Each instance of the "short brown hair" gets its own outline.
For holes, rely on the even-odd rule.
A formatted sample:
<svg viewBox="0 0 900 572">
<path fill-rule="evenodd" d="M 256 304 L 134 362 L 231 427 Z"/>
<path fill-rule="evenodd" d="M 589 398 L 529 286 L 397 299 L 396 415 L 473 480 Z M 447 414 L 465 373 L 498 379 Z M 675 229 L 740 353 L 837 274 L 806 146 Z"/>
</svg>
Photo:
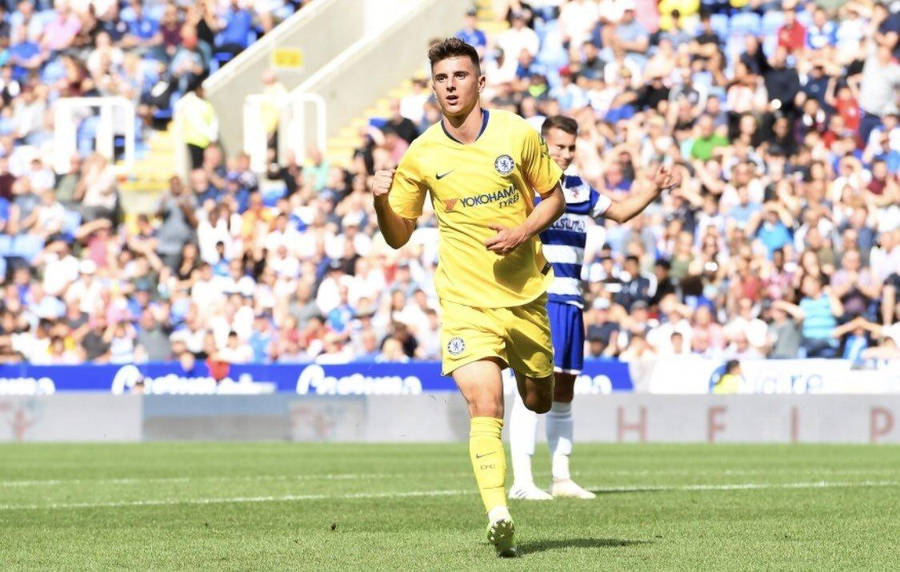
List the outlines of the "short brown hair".
<svg viewBox="0 0 900 572">
<path fill-rule="evenodd" d="M 432 67 L 439 62 L 452 57 L 468 57 L 472 62 L 475 68 L 477 75 L 481 76 L 479 57 L 475 48 L 471 45 L 455 37 L 451 37 L 443 40 L 431 46 L 428 52 L 428 57 Z"/>
<path fill-rule="evenodd" d="M 545 137 L 551 129 L 555 128 L 574 136 L 577 136 L 578 130 L 577 122 L 573 118 L 561 115 L 557 115 L 546 118 L 541 127 L 541 135 Z"/>
</svg>

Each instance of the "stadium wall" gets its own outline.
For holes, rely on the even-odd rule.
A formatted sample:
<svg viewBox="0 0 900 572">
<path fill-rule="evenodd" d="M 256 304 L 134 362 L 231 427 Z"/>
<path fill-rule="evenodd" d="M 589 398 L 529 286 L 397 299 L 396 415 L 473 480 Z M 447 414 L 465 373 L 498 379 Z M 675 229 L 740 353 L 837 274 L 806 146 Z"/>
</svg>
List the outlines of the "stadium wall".
<svg viewBox="0 0 900 572">
<path fill-rule="evenodd" d="M 237 153 L 243 147 L 243 124 L 240 114 L 247 96 L 261 92 L 261 74 L 272 65 L 276 50 L 289 50 L 299 54 L 302 62 L 299 67 L 276 67 L 279 80 L 288 90 L 293 89 L 327 64 L 364 35 L 366 28 L 366 0 L 318 0 L 298 11 L 211 76 L 204 84 L 206 96 L 213 105 L 219 117 L 220 139 L 229 154 Z"/>
<path fill-rule="evenodd" d="M 294 90 L 294 94 L 311 93 L 322 96 L 326 102 L 326 120 L 328 136 L 334 136 L 353 119 L 363 114 L 375 101 L 413 75 L 420 69 L 425 72 L 427 46 L 429 39 L 451 35 L 457 31 L 466 11 L 471 6 L 466 2 L 439 0 L 421 0 L 403 12 L 387 27 L 360 40 L 306 80 Z M 309 133 L 308 142 L 313 141 Z"/>
<path fill-rule="evenodd" d="M 0 397 L 0 441 L 282 440 L 312 442 L 463 442 L 468 436 L 466 404 L 456 392 L 407 395 L 306 396 L 282 394 L 246 396 L 200 395 L 116 395 L 87 393 Z M 608 395 L 585 395 L 577 397 L 575 435 L 578 442 L 771 443 L 900 443 L 900 395 L 664 395 L 615 393 Z"/>
</svg>

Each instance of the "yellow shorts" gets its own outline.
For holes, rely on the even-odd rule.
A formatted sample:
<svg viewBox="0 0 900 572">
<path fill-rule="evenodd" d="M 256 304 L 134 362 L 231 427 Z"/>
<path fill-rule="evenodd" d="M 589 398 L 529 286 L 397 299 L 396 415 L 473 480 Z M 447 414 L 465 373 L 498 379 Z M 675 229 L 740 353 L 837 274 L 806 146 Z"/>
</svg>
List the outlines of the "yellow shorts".
<svg viewBox="0 0 900 572">
<path fill-rule="evenodd" d="M 554 364 L 550 325 L 546 307 L 547 295 L 544 294 L 527 304 L 505 308 L 478 308 L 447 301 L 442 302 L 442 375 L 450 375 L 456 369 L 469 363 L 487 358 L 496 357 L 521 374 L 534 378 L 543 378 L 553 376 Z"/>
</svg>

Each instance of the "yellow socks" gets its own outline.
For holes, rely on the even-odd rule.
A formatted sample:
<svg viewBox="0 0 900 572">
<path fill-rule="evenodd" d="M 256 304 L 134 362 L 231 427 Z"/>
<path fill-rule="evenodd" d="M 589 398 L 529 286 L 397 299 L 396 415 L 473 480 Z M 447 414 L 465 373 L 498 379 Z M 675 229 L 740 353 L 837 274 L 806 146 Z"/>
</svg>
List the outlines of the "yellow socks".
<svg viewBox="0 0 900 572">
<path fill-rule="evenodd" d="M 476 480 L 487 512 L 499 506 L 506 506 L 505 484 L 506 466 L 506 458 L 501 436 L 503 420 L 490 417 L 475 417 L 471 419 L 469 449 Z"/>
</svg>

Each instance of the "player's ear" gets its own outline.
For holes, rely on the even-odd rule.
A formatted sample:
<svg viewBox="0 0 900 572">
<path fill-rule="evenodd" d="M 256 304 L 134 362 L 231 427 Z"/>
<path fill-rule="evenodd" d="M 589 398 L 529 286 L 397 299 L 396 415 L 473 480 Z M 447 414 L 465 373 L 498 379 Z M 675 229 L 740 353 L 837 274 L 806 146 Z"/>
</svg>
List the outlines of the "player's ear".
<svg viewBox="0 0 900 572">
<path fill-rule="evenodd" d="M 479 93 L 482 91 L 485 85 L 486 81 L 486 77 L 483 74 L 479 76 L 478 83 L 478 89 Z"/>
</svg>

